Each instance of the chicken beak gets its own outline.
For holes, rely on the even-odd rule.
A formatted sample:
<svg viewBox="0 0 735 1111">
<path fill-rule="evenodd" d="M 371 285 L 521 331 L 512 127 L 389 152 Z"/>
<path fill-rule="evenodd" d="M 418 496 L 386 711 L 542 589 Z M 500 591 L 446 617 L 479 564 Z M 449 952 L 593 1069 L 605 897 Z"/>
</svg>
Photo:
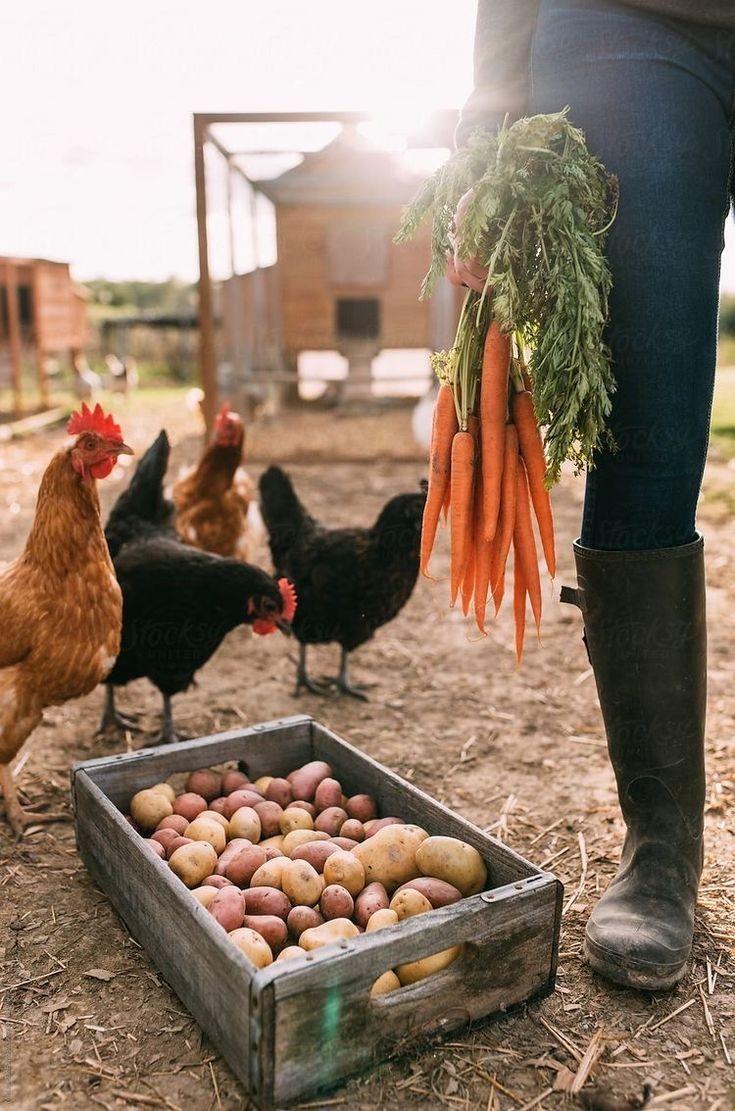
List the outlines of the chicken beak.
<svg viewBox="0 0 735 1111">
<path fill-rule="evenodd" d="M 115 452 L 118 454 L 135 455 L 134 450 L 124 443 L 118 443 L 114 445 Z"/>
<path fill-rule="evenodd" d="M 275 624 L 277 629 L 286 636 L 292 636 L 292 627 L 290 623 L 282 619 L 275 620 Z"/>
</svg>

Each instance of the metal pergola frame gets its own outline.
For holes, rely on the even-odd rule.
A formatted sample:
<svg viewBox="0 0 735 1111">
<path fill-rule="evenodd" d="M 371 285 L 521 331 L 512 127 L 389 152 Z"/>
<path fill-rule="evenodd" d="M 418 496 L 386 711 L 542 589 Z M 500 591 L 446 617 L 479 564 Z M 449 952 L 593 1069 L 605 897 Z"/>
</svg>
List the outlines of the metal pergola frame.
<svg viewBox="0 0 735 1111">
<path fill-rule="evenodd" d="M 261 153 L 276 154 L 305 153 L 289 148 L 260 151 L 231 151 L 212 133 L 211 127 L 222 124 L 303 123 L 317 123 L 359 124 L 373 119 L 375 114 L 365 111 L 306 111 L 302 112 L 193 113 L 194 159 L 199 268 L 198 292 L 199 296 L 198 320 L 200 337 L 199 353 L 201 385 L 204 392 L 203 411 L 207 429 L 211 429 L 218 406 L 217 366 L 214 311 L 210 270 L 207 222 L 207 192 L 205 166 L 205 147 L 209 142 L 224 159 L 228 168 L 228 212 L 230 231 L 230 252 L 234 276 L 234 243 L 232 231 L 230 172 L 238 173 L 253 191 L 257 191 L 258 185 L 235 160 L 240 157 Z M 407 139 L 407 146 L 451 146 L 458 115 L 456 109 L 444 109 L 433 112 L 427 126 Z"/>
</svg>

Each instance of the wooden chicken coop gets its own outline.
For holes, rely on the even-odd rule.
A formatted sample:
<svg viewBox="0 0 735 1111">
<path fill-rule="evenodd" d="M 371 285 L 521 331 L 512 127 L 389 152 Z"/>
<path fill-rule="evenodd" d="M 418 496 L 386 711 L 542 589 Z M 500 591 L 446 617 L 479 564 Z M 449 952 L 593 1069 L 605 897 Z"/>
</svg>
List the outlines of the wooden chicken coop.
<svg viewBox="0 0 735 1111">
<path fill-rule="evenodd" d="M 50 357 L 68 353 L 73 355 L 85 348 L 89 338 L 87 303 L 84 291 L 72 281 L 69 264 L 45 259 L 25 259 L 0 257 L 0 394 L 9 396 L 8 411 L 17 416 L 27 410 L 48 408 L 49 400 L 46 360 Z"/>
<path fill-rule="evenodd" d="M 418 291 L 429 260 L 429 229 L 405 247 L 393 243 L 402 210 L 425 177 L 425 171 L 412 168 L 398 152 L 376 148 L 357 128 L 369 117 L 356 113 L 198 115 L 194 118 L 200 266 L 201 371 L 208 419 L 216 411 L 220 366 L 227 364 L 229 384 L 281 385 L 281 395 L 296 392 L 300 353 L 338 352 L 346 364 L 347 374 L 339 389 L 340 397 L 359 401 L 372 395 L 372 362 L 382 350 L 436 349 L 451 344 L 460 304 L 458 292 L 446 282 L 430 300 L 418 302 Z M 243 154 L 265 153 L 230 150 L 222 138 L 228 123 L 276 124 L 319 121 L 338 124 L 337 134 L 320 149 L 303 152 L 279 151 L 296 155 L 295 164 L 277 174 L 258 176 L 243 167 Z M 274 207 L 276 261 L 266 265 L 256 263 L 245 272 L 238 272 L 234 250 L 238 233 L 231 212 L 231 177 L 246 183 L 254 206 L 263 197 Z M 224 159 L 227 167 L 229 236 L 232 253 L 231 273 L 222 286 L 216 322 L 210 276 L 205 150 L 209 144 Z M 456 112 L 439 112 L 422 133 L 408 138 L 408 149 L 450 147 Z"/>
</svg>

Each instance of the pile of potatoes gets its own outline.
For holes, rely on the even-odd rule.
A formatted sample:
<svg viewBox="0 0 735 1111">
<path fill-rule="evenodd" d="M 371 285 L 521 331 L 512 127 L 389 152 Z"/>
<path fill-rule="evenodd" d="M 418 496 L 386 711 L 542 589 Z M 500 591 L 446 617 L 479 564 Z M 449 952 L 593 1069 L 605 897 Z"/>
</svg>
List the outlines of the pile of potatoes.
<svg viewBox="0 0 735 1111">
<path fill-rule="evenodd" d="M 183 793 L 177 794 L 167 782 L 137 792 L 131 800 L 129 820 L 144 837 L 145 846 L 162 858 L 258 969 L 281 960 L 302 960 L 317 947 L 397 924 L 404 919 L 442 907 L 484 890 L 488 878 L 484 862 L 475 848 L 452 837 L 431 836 L 423 829 L 392 816 L 378 817 L 376 802 L 368 793 L 345 796 L 328 763 L 314 760 L 283 778 L 264 776 L 252 782 L 240 771 L 195 770 L 188 776 Z M 418 981 L 448 966 L 459 956 L 460 945 L 384 973 L 374 984 L 371 994 L 378 995 Z"/>
</svg>

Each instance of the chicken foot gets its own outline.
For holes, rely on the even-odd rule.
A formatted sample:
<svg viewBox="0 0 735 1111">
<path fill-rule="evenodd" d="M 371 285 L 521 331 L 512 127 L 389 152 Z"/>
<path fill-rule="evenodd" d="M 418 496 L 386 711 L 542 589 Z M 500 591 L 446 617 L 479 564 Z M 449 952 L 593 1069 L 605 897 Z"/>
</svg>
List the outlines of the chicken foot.
<svg viewBox="0 0 735 1111">
<path fill-rule="evenodd" d="M 4 799 L 6 817 L 15 834 L 20 837 L 28 824 L 36 823 L 62 821 L 68 820 L 68 814 L 56 812 L 34 812 L 24 810 L 20 804 L 15 783 L 10 765 L 6 764 L 0 764 L 0 784 Z"/>
<path fill-rule="evenodd" d="M 162 724 L 161 732 L 154 740 L 153 744 L 166 744 L 175 743 L 185 739 L 176 732 L 173 722 L 172 707 L 172 700 L 171 696 L 162 692 L 163 703 Z"/>
<path fill-rule="evenodd" d="M 352 684 L 349 679 L 349 670 L 348 653 L 346 649 L 341 648 L 341 657 L 340 668 L 338 676 L 330 681 L 330 685 L 339 693 L 343 693 L 362 701 L 369 701 L 369 697 L 366 692 L 363 686 L 356 684 Z"/>
<path fill-rule="evenodd" d="M 299 656 L 297 672 L 296 686 L 294 690 L 294 697 L 297 697 L 300 692 L 303 688 L 316 695 L 324 697 L 333 693 L 330 683 L 325 684 L 321 684 L 311 678 L 308 673 L 306 660 L 307 648 L 306 644 L 299 644 Z"/>
<path fill-rule="evenodd" d="M 129 731 L 134 732 L 141 730 L 137 723 L 137 715 L 124 714 L 115 707 L 115 687 L 111 684 L 105 684 L 105 703 L 99 726 L 96 732 L 97 737 L 103 735 L 113 728 L 119 732 Z"/>
</svg>

